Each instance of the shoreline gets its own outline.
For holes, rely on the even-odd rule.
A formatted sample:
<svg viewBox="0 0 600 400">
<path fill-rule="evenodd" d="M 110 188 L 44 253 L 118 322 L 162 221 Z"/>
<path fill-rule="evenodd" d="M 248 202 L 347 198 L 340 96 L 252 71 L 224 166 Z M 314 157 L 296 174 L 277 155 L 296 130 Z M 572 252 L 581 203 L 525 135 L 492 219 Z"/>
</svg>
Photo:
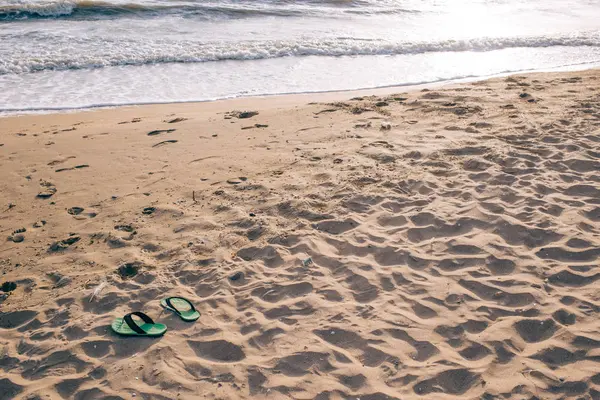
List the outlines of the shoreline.
<svg viewBox="0 0 600 400">
<path fill-rule="evenodd" d="M 14 116 L 0 119 L 0 350 L 2 371 L 0 393 L 16 400 L 51 398 L 173 399 L 196 400 L 200 394 L 208 398 L 435 400 L 440 399 L 600 397 L 598 311 L 600 240 L 600 68 L 574 72 L 531 73 L 385 95 L 336 93 L 337 99 L 308 95 L 103 109 L 86 112 Z M 136 310 L 169 328 L 160 338 L 121 337 L 111 330 L 112 322 Z M 161 299 L 181 295 L 193 303 L 201 318 L 192 324 L 161 308 Z"/>
<path fill-rule="evenodd" d="M 383 96 L 403 92 L 410 92 L 425 89 L 433 89 L 510 76 L 543 73 L 552 73 L 586 71 L 600 69 L 600 63 L 587 63 L 551 68 L 506 72 L 485 76 L 477 76 L 435 81 L 423 83 L 411 83 L 368 88 L 341 90 L 258 95 L 234 97 L 196 101 L 197 100 L 174 102 L 154 102 L 144 103 L 95 105 L 72 108 L 64 107 L 33 109 L 10 109 L 0 110 L 0 119 L 33 115 L 72 114 L 77 113 L 130 108 L 187 105 L 199 105 L 209 103 L 222 103 L 227 102 L 243 104 L 253 100 L 262 101 L 274 99 L 288 105 L 303 104 L 303 100 L 310 97 L 310 101 L 340 101 L 359 96 Z"/>
</svg>

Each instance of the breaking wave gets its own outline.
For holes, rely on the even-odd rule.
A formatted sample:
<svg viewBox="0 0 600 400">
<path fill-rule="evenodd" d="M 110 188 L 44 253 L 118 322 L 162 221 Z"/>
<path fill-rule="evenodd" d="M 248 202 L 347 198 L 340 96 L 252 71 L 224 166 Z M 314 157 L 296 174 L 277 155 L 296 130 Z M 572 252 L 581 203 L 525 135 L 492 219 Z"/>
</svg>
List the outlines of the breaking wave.
<svg viewBox="0 0 600 400">
<path fill-rule="evenodd" d="M 114 66 L 155 64 L 166 63 L 194 63 L 230 60 L 255 60 L 288 57 L 311 56 L 328 56 L 332 57 L 351 56 L 417 54 L 439 52 L 459 52 L 470 51 L 481 52 L 513 48 L 537 48 L 558 46 L 581 47 L 579 46 L 600 47 L 600 33 L 592 33 L 568 36 L 509 37 L 501 38 L 481 38 L 465 40 L 448 40 L 428 42 L 390 42 L 379 40 L 364 40 L 348 38 L 284 41 L 272 40 L 260 41 L 220 42 L 212 43 L 208 42 L 128 39 L 117 40 L 102 38 L 70 38 L 49 35 L 36 39 L 40 42 L 50 42 L 65 45 L 46 49 L 35 54 L 25 53 L 19 50 L 9 51 L 0 59 L 0 75 L 36 72 L 48 70 L 90 69 Z M 80 51 L 69 51 L 70 48 L 85 49 Z M 101 41 L 103 46 L 94 46 Z"/>
</svg>

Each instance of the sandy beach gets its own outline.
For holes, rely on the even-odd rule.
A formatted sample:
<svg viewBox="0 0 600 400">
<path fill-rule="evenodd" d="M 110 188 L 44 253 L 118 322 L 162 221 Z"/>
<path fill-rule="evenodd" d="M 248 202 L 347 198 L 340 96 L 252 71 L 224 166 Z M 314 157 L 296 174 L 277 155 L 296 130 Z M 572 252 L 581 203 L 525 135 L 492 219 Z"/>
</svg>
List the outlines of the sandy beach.
<svg viewBox="0 0 600 400">
<path fill-rule="evenodd" d="M 378 92 L 252 98 L 204 103 L 153 105 L 56 114 L 1 117 L 0 128 L 0 399 L 365 399 L 600 399 L 600 69 L 580 72 L 536 73 L 402 93 Z M 140 310 L 169 328 L 160 338 L 120 337 L 110 330 L 112 320 Z M 161 308 L 160 301 L 169 296 L 186 296 L 202 315 L 192 324 Z"/>
</svg>

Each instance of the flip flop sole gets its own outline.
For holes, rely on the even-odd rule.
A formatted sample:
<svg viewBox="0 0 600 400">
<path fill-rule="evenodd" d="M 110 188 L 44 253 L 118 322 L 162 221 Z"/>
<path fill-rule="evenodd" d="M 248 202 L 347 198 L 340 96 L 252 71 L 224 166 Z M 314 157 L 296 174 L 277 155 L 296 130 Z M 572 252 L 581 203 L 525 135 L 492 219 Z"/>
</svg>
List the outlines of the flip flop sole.
<svg viewBox="0 0 600 400">
<path fill-rule="evenodd" d="M 160 303 L 162 307 L 171 311 L 178 315 L 181 319 L 187 322 L 192 322 L 198 320 L 201 314 L 196 310 L 192 311 L 193 310 L 179 311 L 179 312 L 171 307 L 168 306 L 164 298 Z M 184 308 L 189 307 L 189 305 L 184 301 L 177 299 L 172 299 L 171 302 L 174 306 Z"/>
<path fill-rule="evenodd" d="M 116 333 L 123 336 L 154 337 L 162 336 L 167 330 L 167 327 L 163 324 L 158 323 L 154 324 L 143 324 L 138 326 L 147 333 L 143 334 L 140 334 L 132 330 L 122 318 L 116 318 L 113 322 L 111 326 L 112 330 Z"/>
</svg>

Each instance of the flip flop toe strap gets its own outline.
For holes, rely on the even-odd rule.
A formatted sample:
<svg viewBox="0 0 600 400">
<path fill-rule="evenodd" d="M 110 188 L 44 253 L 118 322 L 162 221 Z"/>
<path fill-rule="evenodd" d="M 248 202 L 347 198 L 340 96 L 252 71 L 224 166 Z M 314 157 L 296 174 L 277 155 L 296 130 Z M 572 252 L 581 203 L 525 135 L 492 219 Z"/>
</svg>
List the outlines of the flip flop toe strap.
<svg viewBox="0 0 600 400">
<path fill-rule="evenodd" d="M 173 310 L 179 315 L 181 315 L 181 311 L 180 311 L 172 304 L 171 300 L 178 299 L 176 300 L 181 300 L 188 304 L 190 307 L 190 311 L 196 311 L 196 310 L 193 304 L 188 300 L 182 297 L 170 297 L 165 299 L 165 302 L 169 308 L 170 307 Z"/>
<path fill-rule="evenodd" d="M 147 332 L 143 330 L 140 326 L 136 324 L 132 317 L 132 316 L 136 316 L 140 318 L 144 323 L 150 324 L 154 324 L 154 321 L 150 317 L 145 314 L 141 312 L 133 312 L 128 314 L 123 317 L 124 322 L 135 332 L 139 334 L 146 334 Z"/>
</svg>

